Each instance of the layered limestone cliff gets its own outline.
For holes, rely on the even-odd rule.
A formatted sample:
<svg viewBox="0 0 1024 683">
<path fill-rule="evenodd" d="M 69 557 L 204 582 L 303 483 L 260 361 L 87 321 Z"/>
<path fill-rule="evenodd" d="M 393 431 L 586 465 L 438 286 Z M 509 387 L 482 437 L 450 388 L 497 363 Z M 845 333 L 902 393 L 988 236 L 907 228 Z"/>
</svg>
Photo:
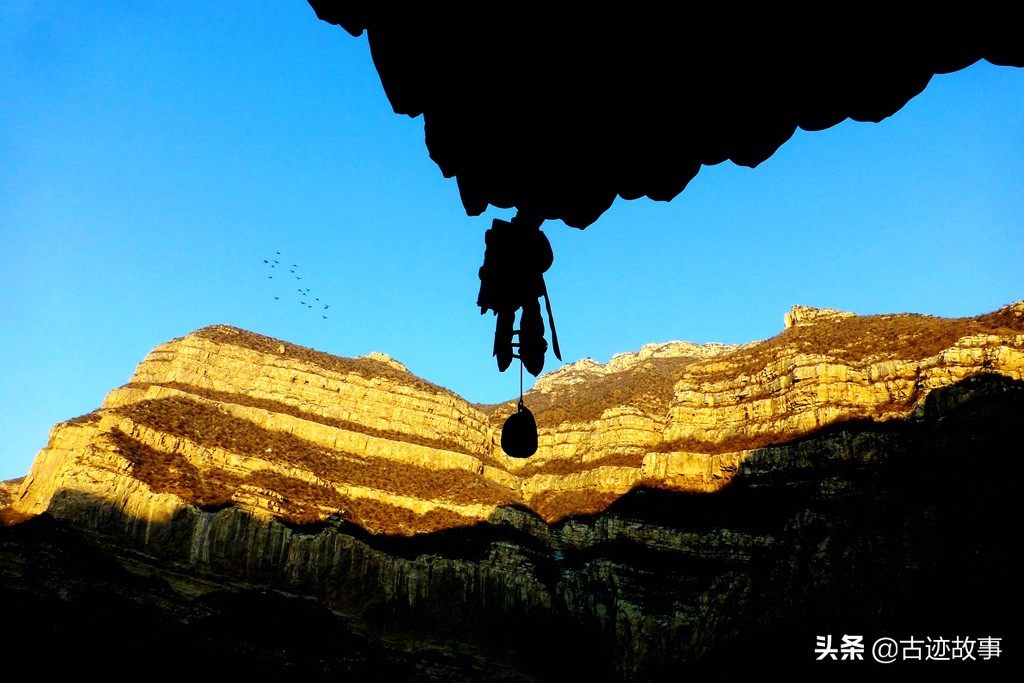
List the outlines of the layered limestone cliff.
<svg viewBox="0 0 1024 683">
<path fill-rule="evenodd" d="M 1000 443 L 1018 443 L 1024 398 L 1024 302 L 973 318 L 944 319 L 915 315 L 860 316 L 795 306 L 777 337 L 740 346 L 659 343 L 601 364 L 583 360 L 542 377 L 524 399 L 538 418 L 541 448 L 529 460 L 508 459 L 499 448 L 500 428 L 515 403 L 478 406 L 415 376 L 383 354 L 346 360 L 225 326 L 209 327 L 156 348 L 95 412 L 57 425 L 26 478 L 0 490 L 7 520 L 47 518 L 86 534 L 134 575 L 157 577 L 171 587 L 151 600 L 162 605 L 184 600 L 192 614 L 206 596 L 254 588 L 313 599 L 345 622 L 341 630 L 364 645 L 437 658 L 420 680 L 482 680 L 542 680 L 580 673 L 610 680 L 665 680 L 681 663 L 716 660 L 739 647 L 791 646 L 800 653 L 813 646 L 813 631 L 862 628 L 866 633 L 928 626 L 999 631 L 998 605 L 981 612 L 968 582 L 1007 581 L 1005 540 L 1010 534 L 1008 478 L 991 476 L 979 460 L 1001 469 Z M 558 657 L 568 642 L 594 654 L 554 669 L 536 669 L 537 653 Z M 25 563 L 0 566 L 0 588 L 6 572 L 20 578 Z M 508 633 L 529 637 L 526 645 L 506 651 Z M 807 640 L 782 643 L 770 636 L 788 630 Z M 940 586 L 944 596 L 941 612 L 928 601 Z M 337 661 L 335 671 L 353 671 L 354 663 Z"/>
<path fill-rule="evenodd" d="M 506 457 L 499 446 L 501 425 L 515 405 L 477 406 L 410 373 L 383 353 L 356 359 L 339 358 L 226 326 L 209 327 L 157 347 L 141 363 L 128 384 L 112 391 L 97 411 L 55 426 L 48 444 L 12 498 L 11 508 L 25 515 L 46 511 L 59 491 L 83 492 L 153 521 L 169 520 L 181 507 L 235 504 L 254 515 L 307 523 L 339 515 L 373 532 L 412 534 L 489 520 L 499 508 L 519 504 L 550 522 L 575 514 L 595 512 L 638 485 L 693 492 L 718 490 L 727 485 L 754 449 L 796 439 L 831 425 L 862 418 L 883 421 L 912 416 L 931 391 L 985 372 L 1020 380 L 1024 371 L 1024 303 L 974 318 L 944 319 L 913 315 L 858 316 L 829 309 L 795 308 L 785 316 L 786 329 L 770 340 L 738 346 L 676 342 L 649 346 L 601 365 L 587 358 L 541 377 L 526 398 L 540 426 L 538 454 L 525 461 Z"/>
</svg>

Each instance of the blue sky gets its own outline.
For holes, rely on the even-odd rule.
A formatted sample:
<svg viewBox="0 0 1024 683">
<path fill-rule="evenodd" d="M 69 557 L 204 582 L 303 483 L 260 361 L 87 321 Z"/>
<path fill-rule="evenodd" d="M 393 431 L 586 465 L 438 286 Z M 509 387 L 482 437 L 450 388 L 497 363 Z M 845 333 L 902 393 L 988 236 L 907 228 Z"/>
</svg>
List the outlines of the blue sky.
<svg viewBox="0 0 1024 683">
<path fill-rule="evenodd" d="M 405 363 L 411 371 L 477 402 L 498 402 L 518 395 L 518 371 L 499 372 L 490 353 L 494 318 L 475 307 L 484 232 L 501 210 L 467 218 L 454 179 L 444 179 L 424 148 L 422 121 L 393 114 L 369 58 L 366 41 L 318 20 L 307 3 L 185 2 L 41 3 L 9 0 L 0 7 L 0 397 L 0 480 L 25 475 L 54 423 L 94 410 L 156 345 L 210 324 L 229 324 L 346 357 L 381 351 Z M 797 134 L 756 170 L 725 164 L 703 169 L 674 202 L 620 201 L 586 231 L 546 223 L 556 260 L 546 276 L 565 363 L 588 357 L 601 362 L 654 341 L 742 343 L 771 337 L 783 329 L 783 315 L 794 304 L 839 308 L 861 314 L 913 312 L 952 317 L 976 315 L 1024 298 L 1024 70 L 980 63 L 962 72 L 935 77 L 926 92 L 881 124 L 846 122 L 827 131 Z M 270 280 L 263 260 L 278 252 L 330 310 L 303 308 L 284 283 Z M 549 354 L 546 371 L 561 365 Z"/>
</svg>

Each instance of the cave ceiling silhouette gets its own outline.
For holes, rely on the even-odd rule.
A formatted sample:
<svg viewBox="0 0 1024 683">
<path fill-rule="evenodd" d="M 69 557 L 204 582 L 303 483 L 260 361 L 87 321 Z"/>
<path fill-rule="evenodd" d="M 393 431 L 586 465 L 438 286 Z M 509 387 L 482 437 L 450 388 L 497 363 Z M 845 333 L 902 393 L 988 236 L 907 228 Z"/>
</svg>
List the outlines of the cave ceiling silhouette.
<svg viewBox="0 0 1024 683">
<path fill-rule="evenodd" d="M 726 4 L 682 7 L 614 6 L 571 13 L 527 4 L 443 5 L 307 0 L 320 20 L 339 26 L 355 38 L 365 33 L 382 86 L 396 114 L 423 118 L 426 151 L 445 177 L 455 178 L 467 216 L 482 215 L 490 205 L 583 229 L 595 222 L 618 198 L 669 201 L 680 195 L 702 167 L 727 161 L 754 168 L 768 158 L 798 130 L 820 131 L 845 121 L 879 122 L 892 115 L 925 89 L 934 75 L 959 71 L 982 59 L 999 66 L 1024 68 L 1024 44 L 1006 5 L 1000 13 L 987 3 L 954 5 L 940 11 L 896 13 L 879 5 L 838 6 L 818 14 L 778 5 L 737 8 Z"/>
</svg>

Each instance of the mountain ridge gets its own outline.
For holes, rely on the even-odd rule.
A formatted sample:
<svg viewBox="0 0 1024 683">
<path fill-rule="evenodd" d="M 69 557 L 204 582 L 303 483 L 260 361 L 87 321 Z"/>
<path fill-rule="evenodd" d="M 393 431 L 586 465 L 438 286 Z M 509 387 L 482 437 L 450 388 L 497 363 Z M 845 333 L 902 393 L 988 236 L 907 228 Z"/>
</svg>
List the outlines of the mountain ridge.
<svg viewBox="0 0 1024 683">
<path fill-rule="evenodd" d="M 0 599 L 23 615 L 13 642 L 18 651 L 46 658 L 50 641 L 31 634 L 50 633 L 76 655 L 55 666 L 79 673 L 107 633 L 129 624 L 127 661 L 146 666 L 153 639 L 190 652 L 189 662 L 165 664 L 189 676 L 195 661 L 208 673 L 296 673 L 329 678 L 386 672 L 409 681 L 562 680 L 570 674 L 612 681 L 674 681 L 687 663 L 729 666 L 739 651 L 761 661 L 813 666 L 816 635 L 1005 637 L 1008 617 L 1004 601 L 977 600 L 978 585 L 1010 582 L 1013 478 L 997 476 L 1024 411 L 1024 302 L 971 318 L 940 319 L 917 315 L 862 317 L 796 307 L 780 335 L 734 348 L 655 344 L 601 367 L 578 363 L 525 397 L 539 419 L 541 448 L 526 461 L 505 457 L 497 439 L 510 403 L 484 409 L 410 373 L 390 357 L 342 359 L 234 328 L 215 325 L 160 345 L 93 412 L 57 425 L 26 477 L 0 486 Z"/>
<path fill-rule="evenodd" d="M 49 443 L 18 487 L 6 483 L 13 508 L 26 515 L 45 511 L 51 495 L 71 477 L 88 490 L 94 480 L 116 488 L 137 476 L 166 506 L 237 504 L 301 522 L 321 520 L 338 509 L 366 508 L 353 519 L 375 531 L 412 533 L 487 519 L 497 507 L 520 503 L 551 522 L 569 515 L 594 512 L 637 485 L 694 491 L 715 491 L 727 484 L 752 449 L 803 436 L 838 422 L 863 418 L 882 420 L 911 416 L 931 390 L 988 371 L 1021 380 L 1024 367 L 1024 301 L 976 317 L 947 319 L 912 314 L 867 316 L 795 305 L 785 317 L 786 328 L 773 338 L 741 345 L 674 343 L 651 344 L 601 365 L 587 358 L 542 376 L 524 398 L 539 422 L 539 453 L 525 461 L 507 458 L 499 446 L 500 428 L 516 401 L 482 407 L 409 372 L 400 362 L 380 353 L 346 359 L 229 326 L 211 325 L 156 347 L 140 364 L 128 383 L 111 391 L 98 410 L 55 426 Z M 409 519 L 393 528 L 383 524 L 387 507 Z M 103 453 L 94 463 L 101 474 L 89 474 L 91 457 Z"/>
</svg>

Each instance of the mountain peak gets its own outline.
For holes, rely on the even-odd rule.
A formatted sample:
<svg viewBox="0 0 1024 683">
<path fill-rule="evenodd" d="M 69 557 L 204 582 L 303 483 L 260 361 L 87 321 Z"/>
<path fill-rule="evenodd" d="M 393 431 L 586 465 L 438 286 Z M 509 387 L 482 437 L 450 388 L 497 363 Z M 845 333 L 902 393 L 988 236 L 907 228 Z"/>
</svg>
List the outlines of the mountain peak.
<svg viewBox="0 0 1024 683">
<path fill-rule="evenodd" d="M 67 487 L 119 498 L 118 506 L 142 506 L 139 514 L 173 516 L 179 508 L 233 504 L 256 514 L 299 522 L 321 521 L 337 513 L 370 531 L 406 534 L 477 523 L 509 505 L 526 506 L 548 522 L 599 509 L 640 484 L 681 491 L 710 491 L 724 488 L 754 451 L 848 421 L 906 419 L 920 411 L 929 392 L 979 374 L 999 374 L 1019 381 L 1024 371 L 1024 303 L 971 318 L 946 319 L 912 314 L 860 316 L 838 310 L 793 306 L 784 330 L 771 339 L 740 345 L 675 341 L 645 345 L 636 352 L 617 354 L 605 365 L 586 357 L 539 378 L 525 399 L 539 426 L 539 449 L 529 460 L 509 459 L 500 448 L 500 429 L 516 402 L 481 407 L 409 372 L 404 365 L 380 351 L 357 358 L 343 358 L 226 325 L 209 326 L 156 347 L 139 365 L 128 384 L 113 389 L 97 411 L 56 426 L 25 480 L 9 484 L 9 505 L 28 515 L 48 510 Z"/>
</svg>

